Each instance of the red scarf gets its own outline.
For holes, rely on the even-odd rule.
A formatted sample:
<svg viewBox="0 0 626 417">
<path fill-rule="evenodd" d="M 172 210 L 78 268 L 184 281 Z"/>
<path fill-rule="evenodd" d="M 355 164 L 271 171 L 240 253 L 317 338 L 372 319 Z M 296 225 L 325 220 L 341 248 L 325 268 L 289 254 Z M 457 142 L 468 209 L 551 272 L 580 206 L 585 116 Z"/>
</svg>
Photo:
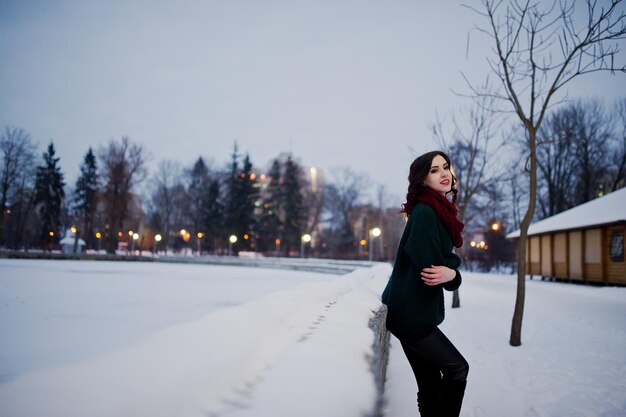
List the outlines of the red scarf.
<svg viewBox="0 0 626 417">
<path fill-rule="evenodd" d="M 442 194 L 427 186 L 421 188 L 420 193 L 415 202 L 430 206 L 435 212 L 439 219 L 448 231 L 456 248 L 461 247 L 463 243 L 463 239 L 461 233 L 465 225 L 457 218 L 458 210 L 455 204 L 450 201 Z"/>
</svg>

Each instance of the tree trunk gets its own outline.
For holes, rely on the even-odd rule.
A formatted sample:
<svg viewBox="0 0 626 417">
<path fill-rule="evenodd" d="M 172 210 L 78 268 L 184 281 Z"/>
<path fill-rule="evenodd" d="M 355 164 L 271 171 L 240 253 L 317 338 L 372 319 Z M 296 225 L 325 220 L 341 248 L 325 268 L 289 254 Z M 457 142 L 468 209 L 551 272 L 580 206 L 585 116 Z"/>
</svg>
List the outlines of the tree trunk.
<svg viewBox="0 0 626 417">
<path fill-rule="evenodd" d="M 521 334 L 525 296 L 526 254 L 528 235 L 528 229 L 534 215 L 535 210 L 537 179 L 536 146 L 536 129 L 528 128 L 530 151 L 530 192 L 528 209 L 520 225 L 520 236 L 517 249 L 517 292 L 510 338 L 510 346 L 521 346 Z"/>
<path fill-rule="evenodd" d="M 460 306 L 460 299 L 459 295 L 458 290 L 454 290 L 453 293 L 452 308 L 459 308 Z"/>
</svg>

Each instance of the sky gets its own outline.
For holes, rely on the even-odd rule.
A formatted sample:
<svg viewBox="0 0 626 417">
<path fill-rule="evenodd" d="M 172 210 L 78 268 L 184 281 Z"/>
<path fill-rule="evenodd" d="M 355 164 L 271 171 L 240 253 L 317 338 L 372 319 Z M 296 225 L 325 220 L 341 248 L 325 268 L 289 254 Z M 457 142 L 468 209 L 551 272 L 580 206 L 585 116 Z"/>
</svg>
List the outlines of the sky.
<svg viewBox="0 0 626 417">
<path fill-rule="evenodd" d="M 491 45 L 474 27 L 482 18 L 455 0 L 433 2 L 401 0 L 382 2 L 370 0 L 320 1 L 94 1 L 90 0 L 28 1 L 0 0 L 0 127 L 13 126 L 24 128 L 42 149 L 53 139 L 68 184 L 74 185 L 83 157 L 90 146 L 97 150 L 111 140 L 128 136 L 132 142 L 143 145 L 150 155 L 148 167 L 153 173 L 159 161 L 169 158 L 189 167 L 200 155 L 220 169 L 229 161 L 235 141 L 243 155 L 247 153 L 261 172 L 282 152 L 291 152 L 305 167 L 316 167 L 328 177 L 337 167 L 347 167 L 386 187 L 392 206 L 398 206 L 406 191 L 408 167 L 416 156 L 437 147 L 429 130 L 436 117 L 470 102 L 452 91 L 468 93 L 462 72 L 473 82 L 482 83 L 488 72 L 484 57 Z M 612 98 L 626 90 L 625 75 L 605 75 L 570 84 L 569 96 Z"/>
</svg>

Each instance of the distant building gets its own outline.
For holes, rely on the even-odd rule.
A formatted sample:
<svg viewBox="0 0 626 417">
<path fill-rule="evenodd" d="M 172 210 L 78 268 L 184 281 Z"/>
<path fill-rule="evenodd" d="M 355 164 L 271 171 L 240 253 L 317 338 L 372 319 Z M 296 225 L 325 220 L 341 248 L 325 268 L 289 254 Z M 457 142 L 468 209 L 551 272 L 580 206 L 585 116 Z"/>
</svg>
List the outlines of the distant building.
<svg viewBox="0 0 626 417">
<path fill-rule="evenodd" d="M 626 230 L 626 188 L 624 188 L 533 224 L 529 227 L 526 260 L 529 274 L 575 281 L 626 285 L 626 263 L 624 259 L 624 234 Z M 507 238 L 519 238 L 520 230 L 507 234 Z"/>
<path fill-rule="evenodd" d="M 71 230 L 67 228 L 65 236 L 60 242 L 61 250 L 62 253 L 82 253 L 83 250 L 86 244 L 84 240 L 79 238 L 76 243 L 76 233 Z M 76 244 L 76 252 L 73 250 Z"/>
</svg>

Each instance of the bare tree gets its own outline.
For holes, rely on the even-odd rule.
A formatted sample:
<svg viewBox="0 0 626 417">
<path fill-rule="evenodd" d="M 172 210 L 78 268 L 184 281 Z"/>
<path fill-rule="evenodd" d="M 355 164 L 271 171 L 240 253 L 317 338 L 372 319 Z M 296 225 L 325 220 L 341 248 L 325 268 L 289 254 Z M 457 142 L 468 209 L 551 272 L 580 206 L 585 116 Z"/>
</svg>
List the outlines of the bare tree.
<svg viewBox="0 0 626 417">
<path fill-rule="evenodd" d="M 615 167 L 615 171 L 609 180 L 608 188 L 610 191 L 614 191 L 622 187 L 626 186 L 626 98 L 622 98 L 615 107 L 615 115 L 612 117 L 616 120 L 615 139 L 613 143 L 611 152 L 613 165 Z"/>
<path fill-rule="evenodd" d="M 331 173 L 333 178 L 332 182 L 326 185 L 325 194 L 325 210 L 328 216 L 326 221 L 329 225 L 330 238 L 334 241 L 332 245 L 337 252 L 347 255 L 352 253 L 355 240 L 353 224 L 354 207 L 360 202 L 370 183 L 367 177 L 362 174 L 357 174 L 349 168 L 334 169 Z"/>
<path fill-rule="evenodd" d="M 11 215 L 15 216 L 17 213 L 15 203 L 23 197 L 19 191 L 33 186 L 35 170 L 35 155 L 36 147 L 33 143 L 29 134 L 20 128 L 12 127 L 6 127 L 0 139 L 0 242 L 4 242 L 4 235 L 6 216 Z"/>
<path fill-rule="evenodd" d="M 592 101 L 585 104 L 579 101 L 571 106 L 574 116 L 576 129 L 575 154 L 575 163 L 577 168 L 578 178 L 575 188 L 575 206 L 596 198 L 603 186 L 602 179 L 604 172 L 610 165 L 608 158 L 608 149 L 607 144 L 610 138 L 612 130 L 604 113 L 603 106 L 597 101 Z"/>
<path fill-rule="evenodd" d="M 145 153 L 142 146 L 135 144 L 131 144 L 128 137 L 123 137 L 119 142 L 111 140 L 107 147 L 101 149 L 99 155 L 101 162 L 100 166 L 101 172 L 100 176 L 103 180 L 102 200 L 104 204 L 105 218 L 107 227 L 106 240 L 107 251 L 113 254 L 116 248 L 117 233 L 124 230 L 124 223 L 128 218 L 133 197 L 133 188 L 144 179 L 146 174 L 145 166 Z"/>
<path fill-rule="evenodd" d="M 604 104 L 597 100 L 581 100 L 560 108 L 550 114 L 544 122 L 540 131 L 537 144 L 538 186 L 542 191 L 538 196 L 538 202 L 542 218 L 551 216 L 617 189 L 623 179 L 626 156 L 624 145 L 623 122 L 620 118 L 620 108 L 619 103 L 614 112 L 608 112 Z"/>
<path fill-rule="evenodd" d="M 510 342 L 512 346 L 520 346 L 525 293 L 526 257 L 528 228 L 535 212 L 537 184 L 537 135 L 550 104 L 567 84 L 579 76 L 600 71 L 626 72 L 626 67 L 617 65 L 616 60 L 621 58 L 618 41 L 626 36 L 626 17 L 619 7 L 623 0 L 610 0 L 606 6 L 599 6 L 597 1 L 587 0 L 585 4 L 586 18 L 579 20 L 574 12 L 576 1 L 553 1 L 546 9 L 544 2 L 491 0 L 482 0 L 482 10 L 471 8 L 487 19 L 487 27 L 477 29 L 489 36 L 493 43 L 492 53 L 488 58 L 489 67 L 499 80 L 499 90 L 492 92 L 470 86 L 475 97 L 488 96 L 508 103 L 525 129 L 528 146 L 528 168 L 530 180 L 530 188 L 528 209 L 521 222 L 517 254 L 517 294 L 511 329 Z"/>
<path fill-rule="evenodd" d="M 180 193 L 184 193 L 184 188 L 181 183 L 181 169 L 178 163 L 172 160 L 161 160 L 158 165 L 157 170 L 152 180 L 152 185 L 154 190 L 152 194 L 153 215 L 157 214 L 160 220 L 158 225 L 161 231 L 163 238 L 163 246 L 169 249 L 171 245 L 172 232 L 177 226 L 181 226 L 183 210 L 185 206 L 181 204 L 183 199 Z"/>
<path fill-rule="evenodd" d="M 438 118 L 431 128 L 435 139 L 451 159 L 455 175 L 459 182 L 459 192 L 457 198 L 460 219 L 471 229 L 476 217 L 481 211 L 476 202 L 476 197 L 482 192 L 484 184 L 493 181 L 498 177 L 497 168 L 493 166 L 494 157 L 500 148 L 502 144 L 494 144 L 494 138 L 500 128 L 494 113 L 488 110 L 494 99 L 482 96 L 470 107 L 462 110 L 460 121 L 455 112 L 451 111 L 452 131 L 448 132 L 444 127 L 444 123 Z M 452 308 L 460 308 L 460 301 L 459 290 L 453 292 Z"/>
<path fill-rule="evenodd" d="M 575 171 L 575 162 L 576 128 L 574 115 L 570 108 L 562 108 L 547 117 L 540 131 L 540 145 L 537 150 L 538 182 L 538 187 L 544 190 L 539 197 L 538 201 L 542 217 L 548 217 L 573 207 L 573 193 L 575 177 L 571 174 Z"/>
</svg>

